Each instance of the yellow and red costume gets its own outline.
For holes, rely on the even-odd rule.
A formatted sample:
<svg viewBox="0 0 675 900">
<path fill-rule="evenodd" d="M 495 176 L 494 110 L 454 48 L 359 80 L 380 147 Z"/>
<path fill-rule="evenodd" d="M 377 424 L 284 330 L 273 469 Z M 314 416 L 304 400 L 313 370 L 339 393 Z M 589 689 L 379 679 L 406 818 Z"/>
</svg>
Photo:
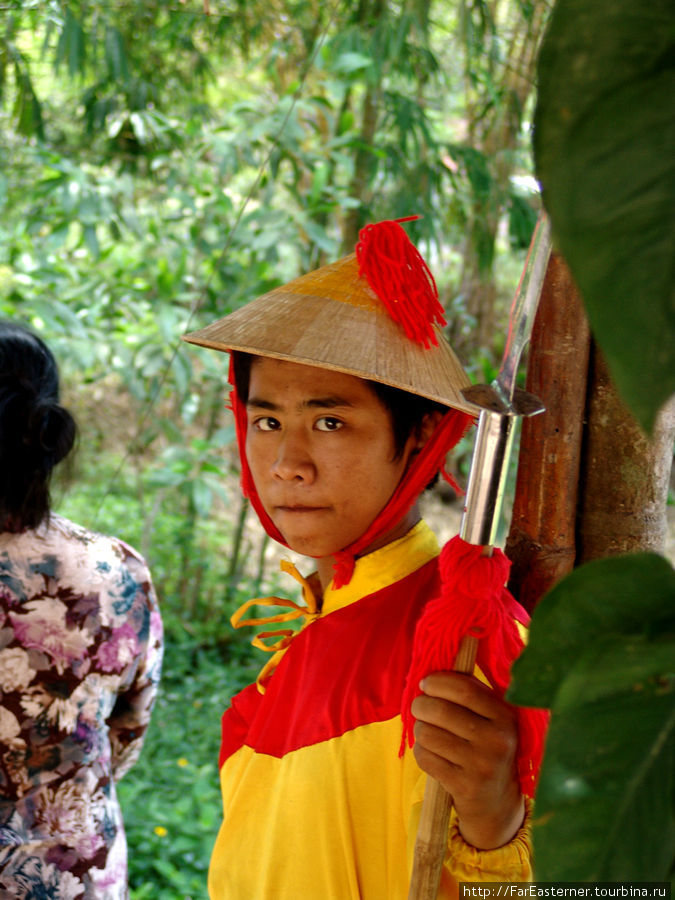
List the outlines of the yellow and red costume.
<svg viewBox="0 0 675 900">
<path fill-rule="evenodd" d="M 470 425 L 478 410 L 461 393 L 470 382 L 439 328 L 445 323 L 432 274 L 398 222 L 388 221 L 363 228 L 354 254 L 273 290 L 184 339 L 202 346 L 319 367 L 378 382 L 447 407 L 429 440 L 413 458 L 389 501 L 357 540 L 333 554 L 334 579 L 319 600 L 305 584 L 306 625 L 276 657 L 272 674 L 238 694 L 224 716 L 220 773 L 225 815 L 210 862 L 209 889 L 212 900 L 390 900 L 406 897 L 426 777 L 414 760 L 411 706 L 423 674 L 452 669 L 460 640 L 467 635 L 479 638 L 477 672 L 502 696 L 508 684 L 509 668 L 523 646 L 515 621 L 528 618 L 504 588 L 509 562 L 497 551 L 491 556 L 457 538 L 440 553 L 434 535 L 421 522 L 404 537 L 368 553 L 402 521 Z M 448 832 L 448 849 L 439 897 L 456 897 L 458 881 L 525 881 L 532 875 L 526 822 L 506 847 L 480 852 L 463 841 L 453 817 Z M 545 723 L 542 714 L 519 710 L 518 775 L 523 796 L 533 797 Z M 260 501 L 246 457 L 247 413 L 231 368 L 231 397 L 242 467 L 242 487 L 269 536 L 286 543 Z"/>
<path fill-rule="evenodd" d="M 306 626 L 295 636 L 261 691 L 255 683 L 238 694 L 224 715 L 220 770 L 224 817 L 211 860 L 209 890 L 212 900 L 390 900 L 406 898 L 425 779 L 409 747 L 399 756 L 402 732 L 401 701 L 410 665 L 415 628 L 426 602 L 440 593 L 437 540 L 422 521 L 405 536 L 357 560 L 350 582 L 337 590 L 331 585 L 313 609 L 309 585 L 304 592 L 309 602 Z M 482 852 L 464 843 L 453 817 L 448 838 L 448 850 L 439 897 L 457 897 L 458 881 L 526 881 L 532 876 L 526 823 L 507 846 Z"/>
</svg>

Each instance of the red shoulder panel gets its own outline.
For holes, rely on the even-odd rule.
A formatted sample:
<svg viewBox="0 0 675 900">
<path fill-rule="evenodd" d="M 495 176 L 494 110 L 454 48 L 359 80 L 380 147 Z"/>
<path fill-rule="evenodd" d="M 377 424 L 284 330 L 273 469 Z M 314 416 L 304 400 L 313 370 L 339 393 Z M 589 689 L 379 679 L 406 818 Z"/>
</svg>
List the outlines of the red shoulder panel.
<svg viewBox="0 0 675 900">
<path fill-rule="evenodd" d="M 223 718 L 223 737 L 221 763 L 244 743 L 260 753 L 280 757 L 293 750 L 331 739 L 361 725 L 391 718 L 399 713 L 402 693 L 410 662 L 415 625 L 425 603 L 439 591 L 437 560 L 433 560 L 404 579 L 314 622 L 297 635 L 267 684 L 266 694 L 260 695 L 253 684 L 237 696 Z"/>
</svg>

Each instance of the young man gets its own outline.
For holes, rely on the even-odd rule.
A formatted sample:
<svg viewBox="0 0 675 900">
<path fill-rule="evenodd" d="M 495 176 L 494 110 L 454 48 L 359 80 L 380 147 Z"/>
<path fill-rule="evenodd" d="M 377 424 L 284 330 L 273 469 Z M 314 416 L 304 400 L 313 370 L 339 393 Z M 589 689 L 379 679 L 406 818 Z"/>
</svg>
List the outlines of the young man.
<svg viewBox="0 0 675 900">
<path fill-rule="evenodd" d="M 256 683 L 238 694 L 224 715 L 221 766 L 224 818 L 211 860 L 209 890 L 212 900 L 388 900 L 407 897 L 415 838 L 427 773 L 438 779 L 453 797 L 454 806 L 440 896 L 456 896 L 458 881 L 526 881 L 531 875 L 527 830 L 528 804 L 520 792 L 517 713 L 489 686 L 489 672 L 470 676 L 441 671 L 427 677 L 411 709 L 416 719 L 414 748 L 400 753 L 402 730 L 401 707 L 417 623 L 427 602 L 441 591 L 437 541 L 420 517 L 417 499 L 470 423 L 473 411 L 459 393 L 469 382 L 437 327 L 443 317 L 430 273 L 398 224 L 390 222 L 364 229 L 357 253 L 272 292 L 186 339 L 203 346 L 232 351 L 233 402 L 242 464 L 242 483 L 268 533 L 297 552 L 315 559 L 316 572 L 305 580 L 289 564 L 285 568 L 301 583 L 305 606 L 257 622 L 266 624 L 303 616 L 306 624 L 300 633 L 278 632 L 277 652 Z"/>
</svg>

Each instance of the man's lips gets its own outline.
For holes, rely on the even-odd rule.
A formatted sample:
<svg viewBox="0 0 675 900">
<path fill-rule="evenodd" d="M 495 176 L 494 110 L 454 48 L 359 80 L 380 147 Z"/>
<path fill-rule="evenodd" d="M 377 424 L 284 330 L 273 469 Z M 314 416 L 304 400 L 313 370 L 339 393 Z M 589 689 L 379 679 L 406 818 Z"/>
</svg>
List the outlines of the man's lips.
<svg viewBox="0 0 675 900">
<path fill-rule="evenodd" d="M 296 513 L 307 513 L 325 511 L 328 507 L 316 505 L 300 504 L 290 504 L 286 505 L 282 504 L 277 504 L 274 508 L 277 512 Z"/>
<path fill-rule="evenodd" d="M 277 503 L 274 509 L 287 509 L 293 512 L 302 512 L 306 510 L 321 509 L 325 509 L 328 507 L 321 506 L 317 503 Z"/>
</svg>

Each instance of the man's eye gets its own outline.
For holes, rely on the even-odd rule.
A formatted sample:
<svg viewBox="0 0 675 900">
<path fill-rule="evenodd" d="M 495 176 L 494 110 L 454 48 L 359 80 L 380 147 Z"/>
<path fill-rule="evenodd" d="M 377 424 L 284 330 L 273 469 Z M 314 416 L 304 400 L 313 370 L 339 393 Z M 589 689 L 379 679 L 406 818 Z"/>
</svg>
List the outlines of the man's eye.
<svg viewBox="0 0 675 900">
<path fill-rule="evenodd" d="M 339 430 L 344 424 L 338 419 L 333 417 L 325 416 L 318 419 L 315 424 L 317 430 L 328 432 Z"/>
<path fill-rule="evenodd" d="M 273 417 L 266 416 L 259 418 L 254 421 L 254 426 L 258 431 L 269 432 L 278 430 L 280 426 L 279 421 Z"/>
</svg>

